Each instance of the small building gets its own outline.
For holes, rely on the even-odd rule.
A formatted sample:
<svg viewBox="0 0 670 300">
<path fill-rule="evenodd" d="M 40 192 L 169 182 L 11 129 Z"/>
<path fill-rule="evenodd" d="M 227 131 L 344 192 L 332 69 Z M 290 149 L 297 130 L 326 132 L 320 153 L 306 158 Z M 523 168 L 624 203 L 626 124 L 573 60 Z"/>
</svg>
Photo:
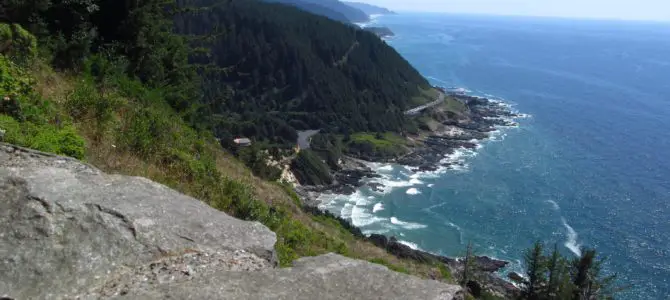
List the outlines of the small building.
<svg viewBox="0 0 670 300">
<path fill-rule="evenodd" d="M 235 140 L 234 138 L 234 143 L 239 146 L 242 147 L 246 147 L 251 146 L 252 143 L 250 139 L 248 138 L 236 138 Z"/>
</svg>

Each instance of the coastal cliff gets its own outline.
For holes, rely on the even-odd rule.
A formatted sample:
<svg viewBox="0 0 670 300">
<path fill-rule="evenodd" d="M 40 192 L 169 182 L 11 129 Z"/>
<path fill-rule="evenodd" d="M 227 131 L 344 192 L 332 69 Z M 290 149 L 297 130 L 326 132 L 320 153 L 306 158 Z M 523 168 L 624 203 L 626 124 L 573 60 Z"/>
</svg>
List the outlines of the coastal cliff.
<svg viewBox="0 0 670 300">
<path fill-rule="evenodd" d="M 0 290 L 5 298 L 14 299 L 101 299 L 114 298 L 137 299 L 162 299 L 166 297 L 210 299 L 215 298 L 311 299 L 372 298 L 399 299 L 462 299 L 463 294 L 460 287 L 393 272 L 382 266 L 333 254 L 298 259 L 291 268 L 278 269 L 274 247 L 277 235 L 260 223 L 238 220 L 199 201 L 144 178 L 108 174 L 74 159 L 52 155 L 7 144 L 0 144 L 0 233 Z"/>
</svg>

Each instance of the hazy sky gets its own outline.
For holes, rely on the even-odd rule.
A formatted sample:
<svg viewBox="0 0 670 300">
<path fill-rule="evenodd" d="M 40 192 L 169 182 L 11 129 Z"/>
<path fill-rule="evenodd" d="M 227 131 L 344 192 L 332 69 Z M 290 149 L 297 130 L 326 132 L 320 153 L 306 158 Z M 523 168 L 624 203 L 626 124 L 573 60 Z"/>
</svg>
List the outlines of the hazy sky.
<svg viewBox="0 0 670 300">
<path fill-rule="evenodd" d="M 549 16 L 585 18 L 624 19 L 643 20 L 655 20 L 670 21 L 670 0 L 355 0 L 382 6 L 400 11 L 422 11 L 491 14 L 514 15 Z"/>
</svg>

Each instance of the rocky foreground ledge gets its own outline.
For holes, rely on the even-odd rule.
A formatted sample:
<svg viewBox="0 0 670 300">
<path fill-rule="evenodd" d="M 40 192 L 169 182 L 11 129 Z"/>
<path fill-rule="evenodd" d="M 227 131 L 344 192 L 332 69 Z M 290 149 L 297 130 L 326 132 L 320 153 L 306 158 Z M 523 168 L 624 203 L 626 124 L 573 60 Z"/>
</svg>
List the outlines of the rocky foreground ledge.
<svg viewBox="0 0 670 300">
<path fill-rule="evenodd" d="M 138 299 L 457 299 L 464 298 L 460 287 L 393 272 L 382 266 L 331 254 L 300 259 L 291 268 L 277 269 L 274 248 L 276 235 L 261 223 L 238 220 L 212 208 L 199 201 L 144 178 L 106 174 L 95 168 L 75 160 L 0 143 L 0 295 L 10 299 L 104 299 L 115 298 Z"/>
</svg>

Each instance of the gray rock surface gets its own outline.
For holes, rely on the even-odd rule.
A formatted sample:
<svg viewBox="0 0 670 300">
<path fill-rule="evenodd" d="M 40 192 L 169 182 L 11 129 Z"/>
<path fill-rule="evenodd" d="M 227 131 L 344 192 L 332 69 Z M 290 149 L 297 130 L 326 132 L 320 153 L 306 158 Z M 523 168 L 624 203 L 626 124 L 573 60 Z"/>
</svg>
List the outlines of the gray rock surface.
<svg viewBox="0 0 670 300">
<path fill-rule="evenodd" d="M 272 267 L 276 235 L 260 223 L 241 221 L 214 209 L 199 201 L 144 178 L 106 174 L 92 167 L 71 159 L 44 154 L 0 143 L 0 294 L 19 299 L 38 298 L 69 298 L 104 284 L 108 276 L 123 269 L 144 265 L 166 256 L 178 256 L 188 252 L 197 252 L 220 257 L 234 256 L 235 251 L 243 250 L 264 259 L 265 268 Z"/>
<path fill-rule="evenodd" d="M 78 161 L 0 143 L 0 296 L 18 299 L 317 299 L 463 299 L 460 287 L 393 272 L 382 266 L 331 254 L 300 259 L 291 268 L 277 269 L 274 250 L 275 234 L 259 223 L 238 220 L 214 209 L 197 200 L 143 178 L 107 174 Z"/>
<path fill-rule="evenodd" d="M 220 272 L 186 282 L 155 285 L 151 289 L 136 290 L 119 298 L 125 299 L 297 299 L 311 300 L 344 299 L 406 299 L 443 300 L 462 299 L 463 295 L 460 287 L 393 272 L 382 266 L 359 260 L 350 259 L 336 254 L 329 254 L 320 256 L 298 259 L 292 268 L 276 269 L 259 272 Z"/>
</svg>

